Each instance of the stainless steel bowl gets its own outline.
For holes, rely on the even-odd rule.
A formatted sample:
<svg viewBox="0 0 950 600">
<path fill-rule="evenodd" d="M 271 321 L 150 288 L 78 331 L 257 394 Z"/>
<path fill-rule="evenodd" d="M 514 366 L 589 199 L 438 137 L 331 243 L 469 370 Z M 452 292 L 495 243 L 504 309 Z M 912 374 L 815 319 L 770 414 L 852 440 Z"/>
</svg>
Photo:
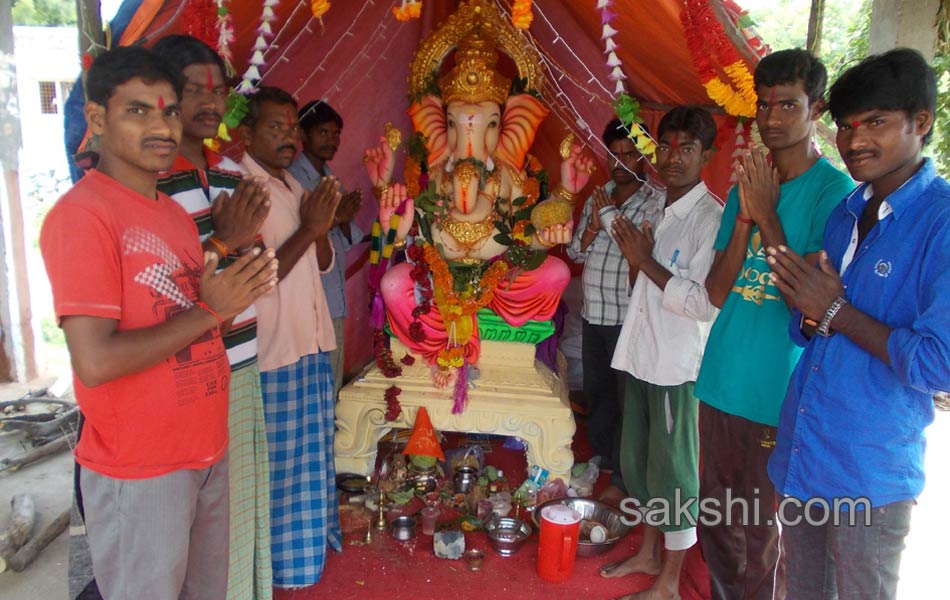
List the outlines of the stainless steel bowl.
<svg viewBox="0 0 950 600">
<path fill-rule="evenodd" d="M 516 553 L 530 536 L 532 532 L 530 524 L 520 519 L 509 517 L 489 519 L 484 525 L 487 536 L 492 547 L 501 555 L 507 557 Z"/>
<path fill-rule="evenodd" d="M 598 501 L 586 498 L 559 498 L 547 502 L 536 507 L 532 515 L 535 526 L 540 530 L 540 515 L 543 508 L 550 505 L 562 504 L 570 507 L 579 513 L 583 519 L 597 521 L 609 530 L 606 542 L 596 543 L 587 540 L 578 542 L 577 556 L 595 556 L 608 552 L 616 542 L 628 534 L 631 528 L 623 522 L 623 512 Z"/>
<path fill-rule="evenodd" d="M 412 539 L 416 536 L 416 520 L 411 516 L 400 516 L 390 521 L 391 533 L 396 540 L 405 541 Z"/>
</svg>

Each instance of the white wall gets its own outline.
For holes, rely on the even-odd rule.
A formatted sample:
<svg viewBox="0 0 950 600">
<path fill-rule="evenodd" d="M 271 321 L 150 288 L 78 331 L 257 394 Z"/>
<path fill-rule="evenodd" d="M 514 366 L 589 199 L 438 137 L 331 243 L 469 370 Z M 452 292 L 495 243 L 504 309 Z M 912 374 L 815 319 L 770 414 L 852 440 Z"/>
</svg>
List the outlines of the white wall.
<svg viewBox="0 0 950 600">
<path fill-rule="evenodd" d="M 70 186 L 68 166 L 64 144 L 62 104 L 66 101 L 60 86 L 61 82 L 74 83 L 80 72 L 77 30 L 72 27 L 14 27 L 15 58 L 23 145 L 19 163 L 20 197 L 24 215 L 24 231 L 37 365 L 40 373 L 59 375 L 69 371 L 64 348 L 44 344 L 41 329 L 44 321 L 48 324 L 55 323 L 48 280 L 36 243 L 41 217 Z M 39 84 L 42 80 L 56 82 L 58 110 L 56 114 L 42 114 Z"/>
</svg>

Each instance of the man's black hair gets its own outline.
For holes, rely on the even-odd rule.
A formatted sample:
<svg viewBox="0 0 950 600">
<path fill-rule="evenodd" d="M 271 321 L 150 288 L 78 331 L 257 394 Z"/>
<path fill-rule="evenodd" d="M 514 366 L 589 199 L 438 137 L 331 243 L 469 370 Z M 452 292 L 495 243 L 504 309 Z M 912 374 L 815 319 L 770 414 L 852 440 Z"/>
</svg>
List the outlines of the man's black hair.
<svg viewBox="0 0 950 600">
<path fill-rule="evenodd" d="M 297 109 L 297 102 L 289 93 L 279 88 L 271 86 L 262 86 L 255 92 L 247 96 L 248 102 L 247 106 L 248 110 L 247 114 L 240 123 L 245 126 L 254 127 L 261 114 L 261 107 L 263 102 L 270 102 L 274 104 L 287 105 L 293 105 L 295 113 Z"/>
<path fill-rule="evenodd" d="M 608 147 L 614 142 L 620 140 L 629 138 L 629 131 L 620 119 L 614 119 L 607 124 L 602 135 L 602 139 L 606 147 Z M 640 126 L 649 136 L 649 130 L 645 124 L 640 124 Z"/>
<path fill-rule="evenodd" d="M 663 116 L 658 126 L 657 141 L 668 132 L 682 131 L 699 141 L 703 151 L 711 149 L 717 134 L 717 126 L 712 116 L 706 109 L 696 106 L 677 106 Z"/>
<path fill-rule="evenodd" d="M 827 72 L 823 63 L 815 56 L 803 49 L 797 48 L 777 51 L 761 59 L 754 72 L 754 83 L 756 87 L 760 86 L 773 87 L 777 85 L 791 85 L 799 81 L 803 82 L 803 87 L 811 105 L 824 97 L 827 84 Z"/>
<path fill-rule="evenodd" d="M 166 60 L 175 68 L 182 72 L 186 67 L 197 64 L 212 64 L 219 67 L 223 78 L 227 72 L 223 60 L 211 47 L 195 37 L 187 35 L 171 35 L 159 39 L 152 47 L 152 51 Z"/>
<path fill-rule="evenodd" d="M 881 54 L 869 56 L 843 73 L 831 87 L 829 105 L 832 118 L 837 120 L 847 116 L 871 110 L 902 110 L 910 117 L 922 110 L 936 113 L 936 76 L 933 69 L 918 51 L 906 48 L 898 48 Z M 925 144 L 930 140 L 933 132 L 933 127 L 922 139 Z"/>
<path fill-rule="evenodd" d="M 128 46 L 113 49 L 98 56 L 88 71 L 85 86 L 85 93 L 88 101 L 105 106 L 114 93 L 117 87 L 137 78 L 149 84 L 165 81 L 174 88 L 178 100 L 181 96 L 183 81 L 180 73 L 173 68 L 169 63 L 150 50 L 137 46 Z"/>
<path fill-rule="evenodd" d="M 344 124 L 342 117 L 328 104 L 321 100 L 314 100 L 309 102 L 299 110 L 298 117 L 300 120 L 300 125 L 305 134 L 309 134 L 312 129 L 324 123 L 333 121 L 341 130 Z"/>
</svg>

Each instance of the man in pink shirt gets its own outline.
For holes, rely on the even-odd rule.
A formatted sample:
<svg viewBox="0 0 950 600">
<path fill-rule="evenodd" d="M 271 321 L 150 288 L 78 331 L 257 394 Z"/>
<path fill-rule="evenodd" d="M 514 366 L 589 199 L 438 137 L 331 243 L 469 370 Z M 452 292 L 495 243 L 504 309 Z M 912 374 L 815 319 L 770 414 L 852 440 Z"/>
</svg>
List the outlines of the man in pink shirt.
<svg viewBox="0 0 950 600">
<path fill-rule="evenodd" d="M 340 197 L 338 180 L 328 176 L 309 194 L 286 170 L 295 157 L 300 137 L 296 102 L 288 93 L 274 87 L 263 87 L 249 97 L 248 114 L 239 128 L 246 152 L 240 164 L 243 174 L 263 180 L 270 196 L 271 208 L 259 232 L 268 247 L 277 248 L 279 285 L 256 302 L 258 318 L 258 353 L 271 468 L 271 548 L 274 586 L 292 588 L 313 585 L 319 580 L 325 561 L 327 544 L 342 551 L 336 496 L 333 456 L 334 420 L 334 382 L 328 353 L 335 348 L 334 330 L 320 275 L 332 269 L 334 256 L 328 235 Z"/>
</svg>

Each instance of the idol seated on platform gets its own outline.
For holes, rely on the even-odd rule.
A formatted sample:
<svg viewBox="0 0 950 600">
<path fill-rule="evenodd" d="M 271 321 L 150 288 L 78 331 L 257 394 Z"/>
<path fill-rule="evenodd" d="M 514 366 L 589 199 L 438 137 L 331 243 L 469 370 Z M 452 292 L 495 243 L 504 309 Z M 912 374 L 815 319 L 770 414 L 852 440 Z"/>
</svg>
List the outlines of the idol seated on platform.
<svg viewBox="0 0 950 600">
<path fill-rule="evenodd" d="M 455 381 L 460 369 L 478 362 L 480 347 L 478 311 L 487 307 L 512 327 L 551 319 L 571 275 L 563 261 L 547 255 L 547 250 L 572 239 L 572 201 L 587 183 L 594 166 L 569 139 L 562 145 L 561 184 L 548 191 L 546 175 L 528 151 L 547 110 L 528 85 L 540 86 L 540 74 L 521 49 L 514 51 L 525 91 L 512 93 L 512 81 L 495 70 L 499 57 L 489 31 L 476 27 L 455 41 L 435 38 L 418 52 L 410 82 L 415 99 L 409 110 L 416 134 L 409 144 L 404 184 L 392 183 L 394 143 L 383 138 L 379 146 L 367 150 L 364 161 L 380 202 L 379 250 L 384 257 L 407 242 L 410 230 L 418 231 L 407 248 L 408 262 L 393 267 L 383 276 L 378 293 L 384 302 L 389 328 L 413 353 L 424 357 L 431 364 L 435 386 L 445 387 Z M 433 50 L 441 43 L 449 48 L 457 44 L 454 67 L 442 77 L 435 77 L 444 55 Z M 436 55 L 434 63 L 418 58 Z"/>
</svg>

